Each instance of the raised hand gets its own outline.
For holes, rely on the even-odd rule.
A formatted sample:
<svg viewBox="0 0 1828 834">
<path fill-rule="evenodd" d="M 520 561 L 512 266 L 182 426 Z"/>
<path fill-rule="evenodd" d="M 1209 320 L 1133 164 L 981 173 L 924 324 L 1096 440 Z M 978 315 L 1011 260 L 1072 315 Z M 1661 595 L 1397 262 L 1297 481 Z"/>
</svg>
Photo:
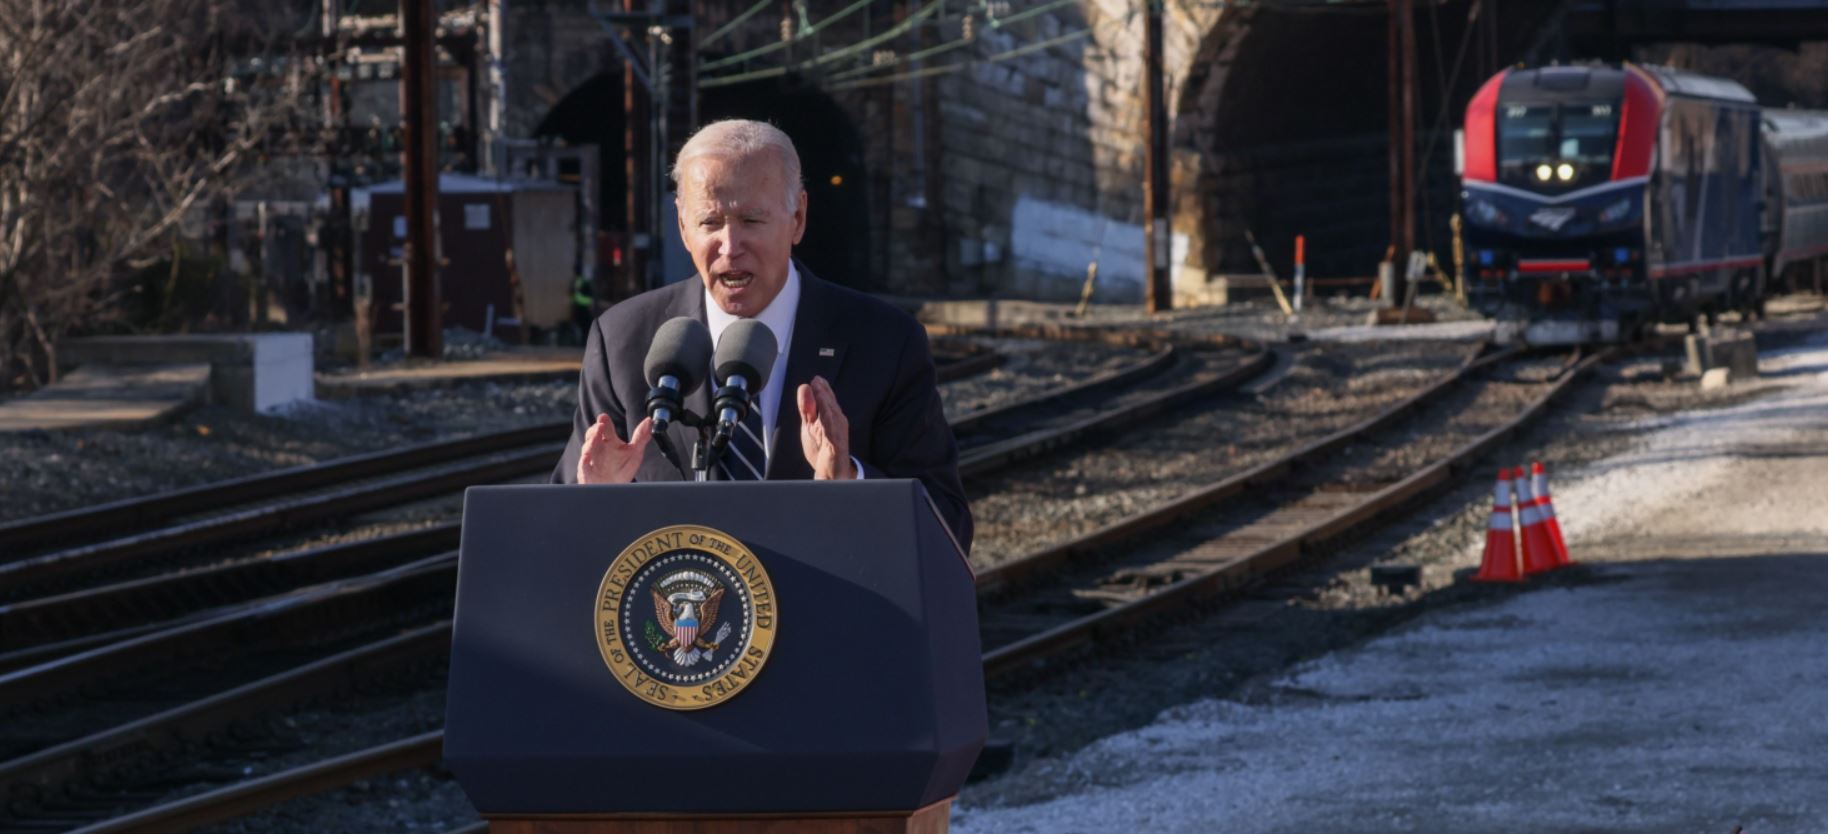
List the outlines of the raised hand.
<svg viewBox="0 0 1828 834">
<path fill-rule="evenodd" d="M 798 386 L 797 400 L 801 418 L 801 440 L 803 452 L 816 480 L 853 479 L 857 476 L 848 443 L 848 421 L 839 406 L 831 386 L 821 377 L 815 376 L 810 383 Z"/>
<path fill-rule="evenodd" d="M 632 481 L 652 435 L 652 418 L 646 418 L 635 427 L 628 441 L 624 442 L 618 437 L 607 414 L 599 414 L 595 423 L 589 427 L 583 440 L 577 468 L 576 481 L 581 484 L 628 483 Z"/>
</svg>

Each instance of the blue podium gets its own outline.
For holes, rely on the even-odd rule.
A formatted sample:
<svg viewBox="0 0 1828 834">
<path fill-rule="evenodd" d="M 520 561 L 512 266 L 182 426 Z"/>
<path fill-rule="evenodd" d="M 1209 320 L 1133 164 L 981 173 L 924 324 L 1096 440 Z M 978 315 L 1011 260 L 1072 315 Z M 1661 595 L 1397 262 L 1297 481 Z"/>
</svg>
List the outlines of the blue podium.
<svg viewBox="0 0 1828 834">
<path fill-rule="evenodd" d="M 944 832 L 950 804 L 985 741 L 987 725 L 973 578 L 965 558 L 917 481 L 777 482 L 476 487 L 466 493 L 447 710 L 445 761 L 494 832 L 586 834 L 779 830 L 814 832 Z"/>
</svg>

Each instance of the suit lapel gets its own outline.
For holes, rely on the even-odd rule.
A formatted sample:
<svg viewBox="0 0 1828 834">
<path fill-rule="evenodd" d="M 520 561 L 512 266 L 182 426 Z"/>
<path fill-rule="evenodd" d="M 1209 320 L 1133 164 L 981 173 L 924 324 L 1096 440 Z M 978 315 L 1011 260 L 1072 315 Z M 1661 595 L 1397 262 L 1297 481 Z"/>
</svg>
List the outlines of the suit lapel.
<svg viewBox="0 0 1828 834">
<path fill-rule="evenodd" d="M 801 294 L 788 353 L 788 364 L 773 436 L 769 439 L 771 452 L 764 477 L 773 480 L 809 479 L 812 470 L 805 459 L 800 441 L 801 425 L 797 397 L 798 388 L 820 375 L 835 387 L 844 354 L 844 344 L 837 339 L 837 324 L 828 285 L 817 278 L 797 259 L 795 264 L 801 278 Z"/>
</svg>

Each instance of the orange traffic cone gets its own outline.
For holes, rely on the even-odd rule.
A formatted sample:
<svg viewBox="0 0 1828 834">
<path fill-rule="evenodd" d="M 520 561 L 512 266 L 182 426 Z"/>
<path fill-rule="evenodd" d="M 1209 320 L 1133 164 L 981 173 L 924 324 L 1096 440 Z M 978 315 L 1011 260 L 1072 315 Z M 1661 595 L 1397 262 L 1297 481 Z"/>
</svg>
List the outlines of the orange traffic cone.
<svg viewBox="0 0 1828 834">
<path fill-rule="evenodd" d="M 1570 553 L 1555 513 L 1544 466 L 1540 461 L 1532 461 L 1533 495 L 1543 517 L 1543 523 L 1553 547 L 1555 568 L 1564 567 L 1572 564 Z"/>
<path fill-rule="evenodd" d="M 1516 582 L 1522 579 L 1518 566 L 1517 545 L 1512 519 L 1510 469 L 1500 469 L 1494 491 L 1494 501 L 1481 568 L 1472 579 L 1483 582 Z"/>
<path fill-rule="evenodd" d="M 1531 482 L 1522 467 L 1517 467 L 1513 474 L 1517 484 L 1519 517 L 1521 528 L 1519 538 L 1521 544 L 1523 573 L 1527 575 L 1545 572 L 1556 568 L 1553 542 L 1543 521 L 1542 510 L 1532 493 Z"/>
</svg>

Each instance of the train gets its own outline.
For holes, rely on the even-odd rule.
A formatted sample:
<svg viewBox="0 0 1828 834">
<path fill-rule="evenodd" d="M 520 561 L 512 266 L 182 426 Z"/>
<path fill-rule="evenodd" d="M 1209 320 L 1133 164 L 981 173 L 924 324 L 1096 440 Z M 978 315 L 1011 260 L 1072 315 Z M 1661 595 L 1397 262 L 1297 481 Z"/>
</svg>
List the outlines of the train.
<svg viewBox="0 0 1828 834">
<path fill-rule="evenodd" d="M 1758 317 L 1774 289 L 1812 281 L 1818 290 L 1828 267 L 1828 112 L 1761 107 L 1753 95 L 1735 81 L 1662 67 L 1625 63 L 1505 69 L 1484 83 L 1467 106 L 1461 148 L 1463 278 L 1469 304 L 1495 321 L 1498 341 L 1551 344 L 1627 341 L 1659 323 L 1699 323 L 1729 311 Z"/>
</svg>

